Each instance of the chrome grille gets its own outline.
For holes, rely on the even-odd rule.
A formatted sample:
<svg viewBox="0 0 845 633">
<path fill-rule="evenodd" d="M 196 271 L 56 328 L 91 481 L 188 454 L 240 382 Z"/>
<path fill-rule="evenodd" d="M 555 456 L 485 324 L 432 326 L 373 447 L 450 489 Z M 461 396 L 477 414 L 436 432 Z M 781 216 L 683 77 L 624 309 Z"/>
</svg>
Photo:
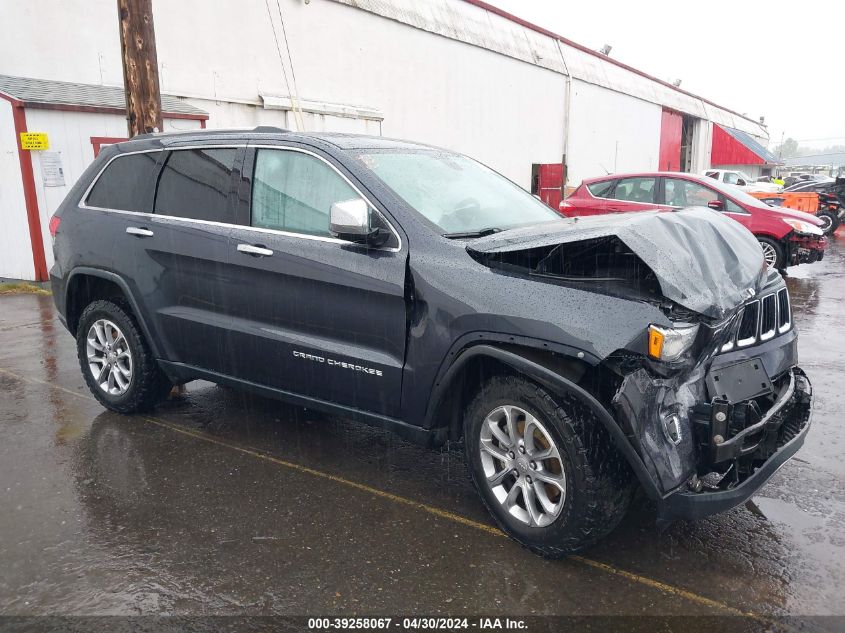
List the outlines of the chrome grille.
<svg viewBox="0 0 845 633">
<path fill-rule="evenodd" d="M 730 339 L 719 350 L 724 353 L 736 348 L 743 348 L 767 341 L 780 334 L 787 332 L 792 326 L 792 318 L 790 298 L 786 287 L 775 292 L 746 303 L 740 316 L 733 325 Z"/>
</svg>

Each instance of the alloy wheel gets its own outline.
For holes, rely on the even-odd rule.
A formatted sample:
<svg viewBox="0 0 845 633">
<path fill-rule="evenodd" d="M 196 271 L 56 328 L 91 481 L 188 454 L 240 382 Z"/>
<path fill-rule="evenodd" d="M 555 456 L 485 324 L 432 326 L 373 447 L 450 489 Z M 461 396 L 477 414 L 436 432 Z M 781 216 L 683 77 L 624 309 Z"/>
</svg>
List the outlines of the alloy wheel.
<svg viewBox="0 0 845 633">
<path fill-rule="evenodd" d="M 506 511 L 520 521 L 532 527 L 543 527 L 552 523 L 560 514 L 566 498 L 566 476 L 559 450 L 549 432 L 541 421 L 520 407 L 513 405 L 498 406 L 486 416 L 480 431 L 480 454 L 486 482 L 498 502 L 505 507 Z"/>
<path fill-rule="evenodd" d="M 119 396 L 125 393 L 131 384 L 133 368 L 132 357 L 127 340 L 119 328 L 111 321 L 107 319 L 99 319 L 92 324 L 86 336 L 86 352 L 89 369 L 95 381 L 104 392 L 113 396 Z"/>
<path fill-rule="evenodd" d="M 775 249 L 771 244 L 760 242 L 760 245 L 763 252 L 764 257 L 766 264 L 770 267 L 775 267 L 777 260 L 777 253 Z"/>
</svg>

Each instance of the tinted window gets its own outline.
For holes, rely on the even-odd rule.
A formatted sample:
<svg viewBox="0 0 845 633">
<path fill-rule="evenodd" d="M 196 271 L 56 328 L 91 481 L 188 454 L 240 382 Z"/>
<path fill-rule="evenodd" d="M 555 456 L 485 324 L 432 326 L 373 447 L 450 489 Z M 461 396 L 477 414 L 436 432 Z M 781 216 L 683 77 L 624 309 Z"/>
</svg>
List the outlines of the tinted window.
<svg viewBox="0 0 845 633">
<path fill-rule="evenodd" d="M 697 206 L 706 206 L 709 202 L 719 198 L 718 194 L 710 189 L 695 182 L 682 179 L 666 178 L 664 183 L 665 193 L 665 204 L 678 207 Z"/>
<path fill-rule="evenodd" d="M 252 226 L 330 237 L 329 226 L 330 207 L 336 202 L 360 198 L 357 192 L 336 172 L 323 161 L 310 155 L 294 151 L 259 149 L 257 153 L 253 181 L 252 204 Z"/>
<path fill-rule="evenodd" d="M 587 186 L 587 187 L 591 194 L 595 197 L 607 197 L 615 181 L 613 180 L 610 180 L 593 183 Z"/>
<path fill-rule="evenodd" d="M 149 212 L 149 196 L 151 195 L 156 162 L 160 155 L 159 151 L 121 156 L 111 161 L 94 186 L 86 201 L 87 205 L 97 207 L 128 211 Z"/>
<path fill-rule="evenodd" d="M 708 177 L 718 180 L 719 176 L 719 173 L 715 171 L 708 171 L 704 174 Z"/>
<path fill-rule="evenodd" d="M 654 203 L 655 199 L 655 178 L 626 178 L 618 181 L 612 197 L 618 200 L 646 203 Z"/>
<path fill-rule="evenodd" d="M 155 212 L 161 214 L 210 221 L 232 223 L 234 218 L 233 207 L 230 203 L 231 177 L 237 152 L 233 147 L 220 149 L 204 149 L 178 150 L 171 152 L 159 178 L 155 203 Z"/>
</svg>

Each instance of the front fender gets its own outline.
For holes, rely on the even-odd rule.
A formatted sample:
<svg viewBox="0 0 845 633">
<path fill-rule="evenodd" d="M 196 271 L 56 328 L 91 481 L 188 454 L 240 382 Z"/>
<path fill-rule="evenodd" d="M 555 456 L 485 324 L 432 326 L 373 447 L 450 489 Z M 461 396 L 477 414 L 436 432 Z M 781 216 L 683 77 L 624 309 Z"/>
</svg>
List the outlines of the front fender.
<svg viewBox="0 0 845 633">
<path fill-rule="evenodd" d="M 462 350 L 435 387 L 426 416 L 426 427 L 430 428 L 433 418 L 446 391 L 463 367 L 472 360 L 481 357 L 498 361 L 531 378 L 556 394 L 565 394 L 577 398 L 589 407 L 607 430 L 616 447 L 628 462 L 649 497 L 658 501 L 662 496 L 655 482 L 647 470 L 640 457 L 612 416 L 595 397 L 575 383 L 538 363 L 510 351 L 484 344 L 479 344 Z"/>
</svg>

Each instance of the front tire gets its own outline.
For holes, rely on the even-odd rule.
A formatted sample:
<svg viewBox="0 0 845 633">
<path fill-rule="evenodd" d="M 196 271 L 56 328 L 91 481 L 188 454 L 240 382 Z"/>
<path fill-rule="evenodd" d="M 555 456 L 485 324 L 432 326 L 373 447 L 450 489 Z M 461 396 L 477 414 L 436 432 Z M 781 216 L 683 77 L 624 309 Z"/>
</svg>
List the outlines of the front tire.
<svg viewBox="0 0 845 633">
<path fill-rule="evenodd" d="M 776 241 L 765 237 L 757 237 L 759 243 L 763 252 L 764 258 L 768 266 L 777 270 L 781 270 L 785 268 L 785 255 L 782 245 Z"/>
<path fill-rule="evenodd" d="M 125 414 L 148 410 L 165 398 L 172 385 L 161 370 L 126 305 L 104 300 L 97 300 L 88 305 L 82 313 L 76 331 L 78 359 L 85 381 L 95 398 L 104 406 L 113 411 Z"/>
<path fill-rule="evenodd" d="M 486 506 L 501 529 L 530 550 L 549 558 L 558 558 L 579 551 L 606 536 L 625 515 L 636 482 L 627 464 L 614 448 L 605 429 L 587 405 L 573 397 L 554 397 L 543 388 L 520 376 L 496 376 L 487 381 L 467 409 L 464 422 L 466 456 L 472 478 Z"/>
</svg>

